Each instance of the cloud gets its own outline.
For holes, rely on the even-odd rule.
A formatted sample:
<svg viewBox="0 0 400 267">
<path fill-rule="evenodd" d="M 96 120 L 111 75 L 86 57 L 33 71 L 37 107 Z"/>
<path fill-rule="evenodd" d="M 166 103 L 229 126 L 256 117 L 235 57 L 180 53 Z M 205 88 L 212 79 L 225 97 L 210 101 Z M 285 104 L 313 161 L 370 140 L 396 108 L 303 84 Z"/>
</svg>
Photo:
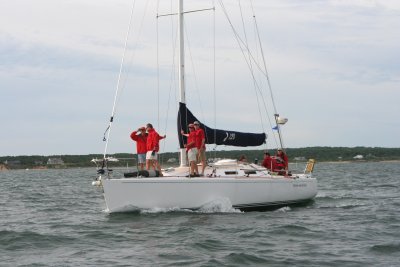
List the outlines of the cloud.
<svg viewBox="0 0 400 267">
<path fill-rule="evenodd" d="M 398 36 L 400 5 L 399 1 L 337 1 L 300 1 L 296 0 L 270 1 L 253 1 L 278 112 L 290 119 L 284 130 L 287 146 L 334 145 L 399 146 L 400 126 L 392 117 L 400 112 L 398 107 L 400 72 L 398 65 L 400 40 Z M 2 120 L 0 139 L 1 154 L 31 154 L 94 153 L 103 149 L 102 136 L 111 114 L 129 18 L 131 1 L 60 1 L 40 0 L 36 1 L 19 0 L 1 2 L 0 33 L 0 70 L 1 114 L 8 114 Z M 176 17 L 164 17 L 158 19 L 158 55 L 157 59 L 156 2 L 137 1 L 133 23 L 120 84 L 120 97 L 117 102 L 117 112 L 109 151 L 118 152 L 134 151 L 129 135 L 131 130 L 147 122 L 153 122 L 159 131 L 168 135 L 165 145 L 167 151 L 176 151 L 176 104 L 178 97 L 176 23 Z M 252 78 L 228 24 L 218 4 L 215 11 L 216 24 L 214 29 L 212 11 L 193 13 L 186 16 L 186 69 L 187 101 L 191 110 L 211 126 L 217 121 L 217 128 L 257 132 L 261 130 L 258 106 Z M 253 50 L 258 46 L 252 13 L 243 11 L 246 37 L 236 2 L 224 1 L 233 24 L 243 40 L 248 39 Z M 211 7 L 211 1 L 185 1 L 187 10 Z M 170 13 L 170 3 L 160 2 L 159 14 Z M 214 90 L 213 33 L 216 37 L 215 86 Z M 253 55 L 261 62 L 261 55 L 259 51 Z M 381 127 L 371 128 L 375 124 L 384 125 L 384 135 Z M 214 120 L 214 108 L 219 116 Z M 250 6 L 242 0 L 243 8 Z M 265 88 L 266 80 L 259 83 Z"/>
</svg>

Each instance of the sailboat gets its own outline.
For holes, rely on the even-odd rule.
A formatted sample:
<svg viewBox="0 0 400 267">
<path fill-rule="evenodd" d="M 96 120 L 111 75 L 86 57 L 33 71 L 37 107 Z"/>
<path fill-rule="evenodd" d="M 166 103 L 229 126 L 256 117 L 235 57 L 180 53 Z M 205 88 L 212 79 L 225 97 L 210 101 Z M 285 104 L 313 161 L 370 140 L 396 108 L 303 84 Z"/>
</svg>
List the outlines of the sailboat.
<svg viewBox="0 0 400 267">
<path fill-rule="evenodd" d="M 107 209 L 109 213 L 159 208 L 164 209 L 182 209 L 197 210 L 216 201 L 224 200 L 234 208 L 244 211 L 263 210 L 294 204 L 307 202 L 313 199 L 317 193 L 317 180 L 312 174 L 315 161 L 309 161 L 303 172 L 280 175 L 256 163 L 250 163 L 229 159 L 219 160 L 208 164 L 203 177 L 190 177 L 184 145 L 185 139 L 179 133 L 181 129 L 187 130 L 188 122 L 200 121 L 200 124 L 206 135 L 206 143 L 220 145 L 245 147 L 262 145 L 267 138 L 266 133 L 248 133 L 216 129 L 212 129 L 196 118 L 186 105 L 185 96 L 185 89 L 184 36 L 183 21 L 185 12 L 183 8 L 183 0 L 179 0 L 177 16 L 179 24 L 179 83 L 180 95 L 177 122 L 178 136 L 180 147 L 180 165 L 175 168 L 169 168 L 163 171 L 163 176 L 159 178 L 159 173 L 155 171 L 139 171 L 132 175 L 126 175 L 122 177 L 114 177 L 113 172 L 108 167 L 107 146 L 110 132 L 109 131 L 103 159 L 98 170 L 98 176 L 94 184 L 102 186 Z M 279 128 L 287 121 L 275 114 L 275 121 L 279 134 Z M 112 113 L 108 128 L 112 128 L 114 109 Z"/>
</svg>

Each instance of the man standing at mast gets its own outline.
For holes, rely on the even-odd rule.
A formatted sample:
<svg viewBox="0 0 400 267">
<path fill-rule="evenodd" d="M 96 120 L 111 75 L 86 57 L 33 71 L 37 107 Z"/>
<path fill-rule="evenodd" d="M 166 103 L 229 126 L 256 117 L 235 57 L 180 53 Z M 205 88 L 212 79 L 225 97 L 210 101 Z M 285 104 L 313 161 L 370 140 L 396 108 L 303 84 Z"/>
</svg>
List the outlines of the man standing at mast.
<svg viewBox="0 0 400 267">
<path fill-rule="evenodd" d="M 183 130 L 180 131 L 182 135 L 187 137 L 187 142 L 185 145 L 186 150 L 189 163 L 189 177 L 198 177 L 197 158 L 198 152 L 196 144 L 197 142 L 197 134 L 195 130 L 195 128 L 193 124 L 188 124 L 189 133 L 185 134 Z"/>
<path fill-rule="evenodd" d="M 196 140 L 196 146 L 198 151 L 197 160 L 199 162 L 202 164 L 200 176 L 204 176 L 204 173 L 206 165 L 206 156 L 205 152 L 206 148 L 205 143 L 205 134 L 203 130 L 203 129 L 200 128 L 200 123 L 197 121 L 196 121 L 192 124 L 194 125 L 197 137 Z"/>
</svg>

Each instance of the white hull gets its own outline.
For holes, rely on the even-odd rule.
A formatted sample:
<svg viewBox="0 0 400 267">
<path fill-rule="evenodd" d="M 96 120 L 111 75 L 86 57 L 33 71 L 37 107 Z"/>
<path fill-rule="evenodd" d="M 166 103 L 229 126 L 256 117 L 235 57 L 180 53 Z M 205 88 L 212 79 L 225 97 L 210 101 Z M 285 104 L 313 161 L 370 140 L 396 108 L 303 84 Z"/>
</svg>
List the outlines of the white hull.
<svg viewBox="0 0 400 267">
<path fill-rule="evenodd" d="M 315 197 L 317 193 L 317 181 L 309 175 L 295 175 L 291 178 L 280 176 L 272 176 L 263 172 L 258 172 L 254 177 L 238 176 L 230 176 L 210 178 L 206 177 L 194 178 L 189 178 L 182 176 L 174 176 L 147 178 L 136 178 L 104 179 L 102 182 L 104 190 L 104 195 L 108 212 L 121 212 L 142 209 L 148 209 L 159 208 L 172 209 L 177 208 L 194 210 L 220 199 L 229 200 L 233 207 L 243 210 L 252 210 L 263 209 L 273 206 L 278 206 L 302 202 L 309 200 Z"/>
</svg>

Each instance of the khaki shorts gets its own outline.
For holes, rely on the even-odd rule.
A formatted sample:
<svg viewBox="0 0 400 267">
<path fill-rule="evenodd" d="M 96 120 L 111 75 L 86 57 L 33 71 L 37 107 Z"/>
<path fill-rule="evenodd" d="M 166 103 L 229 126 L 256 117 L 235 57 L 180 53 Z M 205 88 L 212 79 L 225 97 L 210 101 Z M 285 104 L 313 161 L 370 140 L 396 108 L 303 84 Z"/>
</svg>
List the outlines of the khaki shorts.
<svg viewBox="0 0 400 267">
<path fill-rule="evenodd" d="M 152 154 L 152 151 L 147 151 L 146 156 L 146 160 L 157 160 L 157 154 L 159 153 L 155 152 L 153 156 Z"/>
<path fill-rule="evenodd" d="M 205 149 L 200 150 L 198 151 L 197 160 L 198 162 L 205 161 L 206 161 L 206 156 Z"/>
<path fill-rule="evenodd" d="M 189 162 L 193 162 L 192 161 L 196 162 L 197 158 L 197 154 L 198 152 L 197 148 L 190 148 L 192 149 L 188 150 L 187 155 L 188 153 L 188 158 Z"/>
</svg>

